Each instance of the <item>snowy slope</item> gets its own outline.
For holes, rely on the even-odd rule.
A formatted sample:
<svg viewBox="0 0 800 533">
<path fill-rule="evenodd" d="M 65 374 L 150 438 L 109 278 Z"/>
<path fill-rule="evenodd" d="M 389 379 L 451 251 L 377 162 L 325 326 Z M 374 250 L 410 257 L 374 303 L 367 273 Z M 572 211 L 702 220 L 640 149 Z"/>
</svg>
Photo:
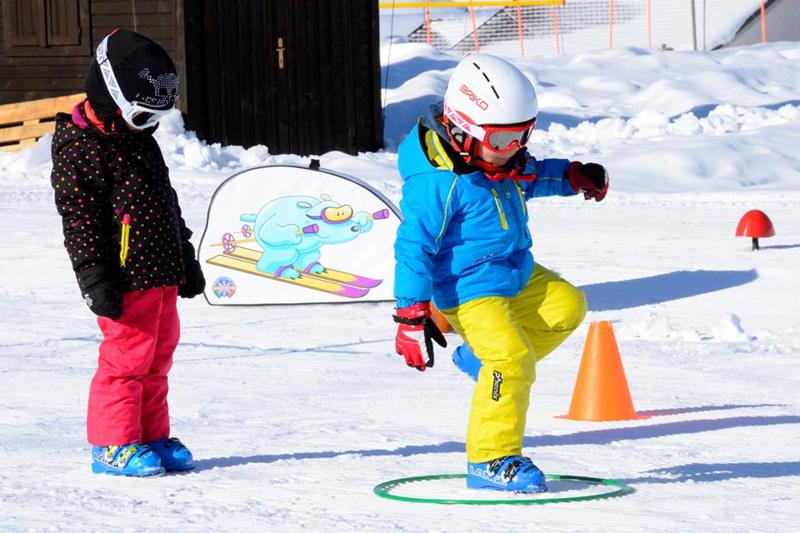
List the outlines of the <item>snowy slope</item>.
<svg viewBox="0 0 800 533">
<path fill-rule="evenodd" d="M 99 337 L 91 315 L 80 301 L 64 250 L 49 183 L 49 139 L 18 155 L 0 154 L 0 295 L 6 303 L 0 326 L 0 530 L 321 531 L 528 531 L 647 530 L 734 531 L 793 531 L 800 516 L 800 397 L 798 391 L 800 260 L 800 43 L 786 43 L 703 54 L 659 53 L 627 49 L 517 63 L 535 80 L 543 108 L 532 150 L 540 156 L 560 155 L 605 163 L 612 174 L 612 191 L 601 205 L 578 198 L 530 202 L 535 257 L 586 290 L 591 310 L 583 326 L 541 364 L 531 403 L 524 447 L 546 472 L 617 478 L 635 487 L 636 493 L 614 500 L 546 506 L 436 506 L 386 501 L 370 493 L 375 484 L 396 477 L 464 471 L 463 439 L 472 384 L 448 361 L 456 336 L 429 373 L 410 371 L 394 353 L 390 303 L 251 308 L 209 307 L 200 299 L 180 302 L 184 332 L 170 381 L 173 429 L 194 451 L 200 465 L 194 473 L 143 480 L 91 476 L 84 434 L 86 399 Z M 363 178 L 397 203 L 400 193 L 395 148 L 415 119 L 443 88 L 455 60 L 418 44 L 394 44 L 386 89 L 387 150 L 357 156 L 323 153 L 321 166 Z M 217 184 L 238 169 L 260 164 L 308 162 L 304 157 L 268 153 L 268 149 L 207 146 L 183 129 L 176 114 L 158 132 L 188 221 L 200 236 L 209 199 Z M 630 422 L 592 423 L 554 418 L 567 411 L 589 321 L 612 320 L 636 407 L 652 418 Z M 757 253 L 733 234 L 740 215 L 754 207 L 768 212 L 778 231 Z"/>
</svg>

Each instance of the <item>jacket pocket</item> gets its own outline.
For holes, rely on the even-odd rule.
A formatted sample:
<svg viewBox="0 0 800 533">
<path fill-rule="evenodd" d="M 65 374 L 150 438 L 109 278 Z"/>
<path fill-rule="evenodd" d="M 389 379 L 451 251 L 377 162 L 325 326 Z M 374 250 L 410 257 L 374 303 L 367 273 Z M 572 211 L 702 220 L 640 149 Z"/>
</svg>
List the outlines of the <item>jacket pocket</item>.
<svg viewBox="0 0 800 533">
<path fill-rule="evenodd" d="M 506 215 L 503 209 L 501 200 L 497 191 L 492 187 L 491 191 L 498 213 L 500 219 L 500 223 L 503 230 L 508 230 L 508 224 L 507 220 Z"/>
<path fill-rule="evenodd" d="M 121 268 L 125 268 L 129 249 L 130 229 L 130 214 L 125 214 L 121 223 L 120 242 L 120 253 L 119 255 Z"/>
</svg>

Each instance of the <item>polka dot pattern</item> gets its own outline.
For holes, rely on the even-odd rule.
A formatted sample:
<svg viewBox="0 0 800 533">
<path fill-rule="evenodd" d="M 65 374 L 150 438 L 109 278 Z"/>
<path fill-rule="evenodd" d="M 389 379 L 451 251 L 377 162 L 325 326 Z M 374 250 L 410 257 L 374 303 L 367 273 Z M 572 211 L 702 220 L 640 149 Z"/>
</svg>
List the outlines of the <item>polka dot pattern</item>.
<svg viewBox="0 0 800 533">
<path fill-rule="evenodd" d="M 74 124 L 70 115 L 58 114 L 52 149 L 53 170 L 51 176 L 57 210 L 61 216 L 66 248 L 75 273 L 98 264 L 119 265 L 121 289 L 142 289 L 183 284 L 184 268 L 181 243 L 192 236 L 182 218 L 176 194 L 169 181 L 168 170 L 152 132 L 104 134 L 90 126 L 83 130 Z M 125 215 L 129 215 L 130 224 L 128 253 L 124 266 L 120 265 L 121 229 Z"/>
</svg>

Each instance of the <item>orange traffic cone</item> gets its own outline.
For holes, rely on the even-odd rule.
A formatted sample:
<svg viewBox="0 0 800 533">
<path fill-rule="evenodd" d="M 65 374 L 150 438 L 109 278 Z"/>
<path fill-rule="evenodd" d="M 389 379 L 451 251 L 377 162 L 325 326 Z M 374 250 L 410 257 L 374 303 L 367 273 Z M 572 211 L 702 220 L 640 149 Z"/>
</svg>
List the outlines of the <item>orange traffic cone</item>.
<svg viewBox="0 0 800 533">
<path fill-rule="evenodd" d="M 636 414 L 612 326 L 610 321 L 591 322 L 587 337 L 569 411 L 564 418 L 587 421 L 611 421 L 650 418 Z"/>
<path fill-rule="evenodd" d="M 452 327 L 447 320 L 435 306 L 431 302 L 431 318 L 442 333 L 447 333 L 452 331 Z"/>
</svg>

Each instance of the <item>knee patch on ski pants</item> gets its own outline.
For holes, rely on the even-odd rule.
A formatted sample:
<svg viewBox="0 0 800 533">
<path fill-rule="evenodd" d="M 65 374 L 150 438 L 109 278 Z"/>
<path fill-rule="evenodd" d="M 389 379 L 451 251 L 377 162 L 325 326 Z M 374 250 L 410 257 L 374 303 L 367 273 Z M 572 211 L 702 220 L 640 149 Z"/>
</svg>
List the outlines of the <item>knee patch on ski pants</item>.
<svg viewBox="0 0 800 533">
<path fill-rule="evenodd" d="M 583 292 L 542 266 L 537 265 L 526 286 L 518 295 L 511 297 L 492 296 L 475 299 L 455 308 L 441 311 L 482 362 L 474 392 L 467 433 L 467 454 L 469 462 L 485 462 L 502 456 L 521 454 L 523 437 L 531 387 L 536 377 L 535 364 L 562 343 L 582 323 L 587 307 Z"/>
</svg>

